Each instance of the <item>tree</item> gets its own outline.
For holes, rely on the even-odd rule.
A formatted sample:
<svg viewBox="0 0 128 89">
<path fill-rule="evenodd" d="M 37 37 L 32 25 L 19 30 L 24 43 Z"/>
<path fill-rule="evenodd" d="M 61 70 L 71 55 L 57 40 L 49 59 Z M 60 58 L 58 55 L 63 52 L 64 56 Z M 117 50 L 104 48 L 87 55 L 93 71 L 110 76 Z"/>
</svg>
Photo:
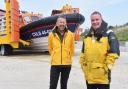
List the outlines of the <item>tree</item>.
<svg viewBox="0 0 128 89">
<path fill-rule="evenodd" d="M 108 29 L 113 29 L 115 27 L 113 26 L 109 26 Z"/>
</svg>

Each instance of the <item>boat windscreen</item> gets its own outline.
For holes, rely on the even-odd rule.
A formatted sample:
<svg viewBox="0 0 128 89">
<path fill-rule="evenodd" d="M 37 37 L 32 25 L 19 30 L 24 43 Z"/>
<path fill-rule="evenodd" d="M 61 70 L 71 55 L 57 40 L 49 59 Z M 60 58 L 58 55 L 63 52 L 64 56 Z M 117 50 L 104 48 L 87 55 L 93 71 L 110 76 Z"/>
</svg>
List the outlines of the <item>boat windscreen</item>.
<svg viewBox="0 0 128 89">
<path fill-rule="evenodd" d="M 30 17 L 29 16 L 25 16 L 24 19 L 24 20 L 26 23 L 30 23 L 31 21 Z"/>
<path fill-rule="evenodd" d="M 39 17 L 37 16 L 32 16 L 32 22 L 39 20 Z"/>
</svg>

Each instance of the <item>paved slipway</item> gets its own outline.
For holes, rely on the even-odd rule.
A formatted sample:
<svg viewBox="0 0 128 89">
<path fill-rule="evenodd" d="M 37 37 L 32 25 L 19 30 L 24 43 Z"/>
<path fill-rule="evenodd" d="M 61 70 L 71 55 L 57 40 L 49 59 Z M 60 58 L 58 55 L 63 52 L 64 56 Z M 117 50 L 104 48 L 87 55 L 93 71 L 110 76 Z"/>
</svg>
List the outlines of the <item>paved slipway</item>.
<svg viewBox="0 0 128 89">
<path fill-rule="evenodd" d="M 49 61 L 50 63 L 50 58 L 49 54 L 45 53 L 25 53 L 19 54 L 21 53 L 15 53 L 14 55 L 10 56 L 0 56 L 0 89 L 49 89 L 49 74 L 50 68 Z M 128 52 L 121 52 L 121 56 L 120 57 L 116 62 L 112 70 L 112 76 L 111 89 L 128 89 Z M 73 58 L 73 64 L 69 80 L 68 85 L 68 89 L 86 89 L 86 84 L 84 78 L 83 73 L 81 69 L 78 60 L 79 62 L 80 47 L 81 49 L 81 43 L 79 44 L 80 43 L 76 44 L 76 50 L 75 55 Z M 59 89 L 60 83 L 57 84 L 59 84 L 57 89 Z"/>
</svg>

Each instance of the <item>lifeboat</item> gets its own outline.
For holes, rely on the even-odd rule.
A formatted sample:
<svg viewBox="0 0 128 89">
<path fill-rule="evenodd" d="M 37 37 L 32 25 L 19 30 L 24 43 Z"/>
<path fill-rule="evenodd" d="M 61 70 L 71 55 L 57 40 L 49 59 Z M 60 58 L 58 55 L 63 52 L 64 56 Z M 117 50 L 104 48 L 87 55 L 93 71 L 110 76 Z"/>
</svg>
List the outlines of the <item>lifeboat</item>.
<svg viewBox="0 0 128 89">
<path fill-rule="evenodd" d="M 70 14 L 63 14 L 52 16 L 46 17 L 41 19 L 37 21 L 31 22 L 33 23 L 27 24 L 27 25 L 20 28 L 20 33 L 21 39 L 26 40 L 28 40 L 36 38 L 44 37 L 48 36 L 48 34 L 51 30 L 52 32 L 52 29 L 54 26 L 58 17 L 61 16 L 65 17 L 67 21 L 67 24 L 68 28 L 71 32 L 75 32 L 76 28 L 81 24 L 84 22 L 84 16 L 78 13 L 74 13 Z"/>
<path fill-rule="evenodd" d="M 27 22 L 26 24 L 21 26 L 20 31 L 20 38 L 26 41 L 27 41 L 31 42 L 29 46 L 26 46 L 25 49 L 30 49 L 34 50 L 34 49 L 38 51 L 48 51 L 47 45 L 48 47 L 48 42 L 47 37 L 48 39 L 48 33 L 51 32 L 56 23 L 57 19 L 57 18 L 61 16 L 66 18 L 67 22 L 67 26 L 69 30 L 75 34 L 77 30 L 78 30 L 80 26 L 84 21 L 85 19 L 83 15 L 79 13 L 79 8 L 72 8 L 71 6 L 67 5 L 66 5 L 60 10 L 53 10 L 51 16 L 41 18 L 39 17 L 38 19 L 38 16 L 34 16 L 34 19 L 31 15 L 31 17 L 26 17 L 25 15 L 25 18 L 23 17 L 25 21 L 26 22 Z M 22 47 L 20 48 L 24 48 L 25 47 Z M 76 37 L 75 35 L 74 37 Z"/>
</svg>

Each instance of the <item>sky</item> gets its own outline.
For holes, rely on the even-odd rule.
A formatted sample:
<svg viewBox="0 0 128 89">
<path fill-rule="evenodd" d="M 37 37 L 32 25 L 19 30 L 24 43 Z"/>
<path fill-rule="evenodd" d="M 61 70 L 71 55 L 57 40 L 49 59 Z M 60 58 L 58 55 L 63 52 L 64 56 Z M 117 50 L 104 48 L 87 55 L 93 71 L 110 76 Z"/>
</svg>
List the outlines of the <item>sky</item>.
<svg viewBox="0 0 128 89">
<path fill-rule="evenodd" d="M 102 15 L 103 19 L 110 25 L 114 26 L 116 25 L 120 25 L 124 24 L 128 22 L 128 0 L 18 0 L 20 6 L 20 10 L 24 10 L 30 12 L 40 13 L 43 14 L 44 17 L 50 16 L 51 15 L 51 11 L 54 9 L 61 9 L 63 5 L 69 4 L 70 5 L 75 8 L 80 8 L 80 12 L 85 18 L 85 22 L 80 26 L 83 28 L 90 28 L 90 14 L 95 11 L 99 11 Z M 5 9 L 5 5 L 4 0 L 0 0 L 0 9 Z"/>
</svg>

